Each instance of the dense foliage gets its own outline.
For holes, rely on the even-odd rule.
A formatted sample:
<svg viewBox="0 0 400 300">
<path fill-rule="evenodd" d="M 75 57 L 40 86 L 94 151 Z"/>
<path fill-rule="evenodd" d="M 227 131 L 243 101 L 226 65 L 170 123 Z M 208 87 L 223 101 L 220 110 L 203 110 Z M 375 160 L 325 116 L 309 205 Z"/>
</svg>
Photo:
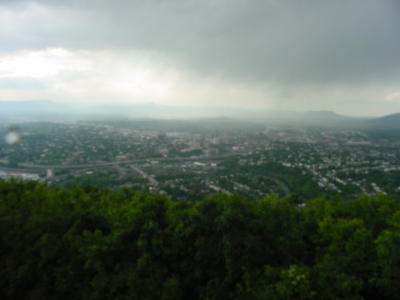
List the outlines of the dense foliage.
<svg viewBox="0 0 400 300">
<path fill-rule="evenodd" d="M 236 196 L 216 195 L 200 201 L 190 202 L 174 201 L 166 197 L 127 190 L 99 190 L 94 188 L 77 186 L 67 189 L 32 182 L 0 181 L 0 299 L 267 299 L 399 299 L 400 286 L 400 203 L 386 196 L 369 197 L 362 196 L 352 201 L 313 199 L 304 204 L 293 198 L 282 198 L 272 195 L 259 200 L 251 200 Z"/>
</svg>

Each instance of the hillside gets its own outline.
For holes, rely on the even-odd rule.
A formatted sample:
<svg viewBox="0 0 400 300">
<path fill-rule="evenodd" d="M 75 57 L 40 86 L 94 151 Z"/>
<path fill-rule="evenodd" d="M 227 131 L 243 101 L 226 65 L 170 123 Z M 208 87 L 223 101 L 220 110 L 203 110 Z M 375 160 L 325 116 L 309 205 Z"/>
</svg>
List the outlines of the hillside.
<svg viewBox="0 0 400 300">
<path fill-rule="evenodd" d="M 200 201 L 175 201 L 162 196 L 125 190 L 98 190 L 94 188 L 77 186 L 70 189 L 64 189 L 31 182 L 0 182 L 0 278 L 0 299 L 398 299 L 400 274 L 399 228 L 400 203 L 383 195 L 373 198 L 363 196 L 353 201 L 313 199 L 301 204 L 297 198 L 280 198 L 273 195 L 258 200 L 232 196 L 216 195 Z"/>
<path fill-rule="evenodd" d="M 370 121 L 371 125 L 375 128 L 382 129 L 400 129 L 400 113 L 397 113 L 388 115 L 378 118 L 374 119 Z"/>
</svg>

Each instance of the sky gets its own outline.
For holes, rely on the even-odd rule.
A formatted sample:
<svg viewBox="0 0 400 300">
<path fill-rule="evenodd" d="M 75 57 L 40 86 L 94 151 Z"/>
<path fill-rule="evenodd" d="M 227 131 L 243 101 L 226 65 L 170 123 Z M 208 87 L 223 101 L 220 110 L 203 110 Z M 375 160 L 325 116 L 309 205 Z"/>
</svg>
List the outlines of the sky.
<svg viewBox="0 0 400 300">
<path fill-rule="evenodd" d="M 71 103 L 154 103 L 164 105 L 205 108 L 230 108 L 252 110 L 288 110 L 292 111 L 329 110 L 348 115 L 381 115 L 400 112 L 400 0 L 340 0 L 332 1 L 310 0 L 132 0 L 71 0 L 67 1 L 45 0 L 0 0 L 0 101 L 47 100 Z"/>
</svg>

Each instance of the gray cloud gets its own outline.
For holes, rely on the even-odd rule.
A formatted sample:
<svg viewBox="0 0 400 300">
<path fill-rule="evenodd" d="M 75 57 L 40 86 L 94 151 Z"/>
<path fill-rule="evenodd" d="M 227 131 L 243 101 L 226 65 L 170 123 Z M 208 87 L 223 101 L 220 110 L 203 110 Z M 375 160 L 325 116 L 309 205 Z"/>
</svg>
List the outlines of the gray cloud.
<svg viewBox="0 0 400 300">
<path fill-rule="evenodd" d="M 236 79 L 241 81 L 272 82 L 280 84 L 314 83 L 323 84 L 358 82 L 394 81 L 400 79 L 400 6 L 397 0 L 382 1 L 362 0 L 346 1 L 242 1 L 238 0 L 196 1 L 191 0 L 181 1 L 90 1 L 35 1 L 40 5 L 52 7 L 54 15 L 36 20 L 34 14 L 31 20 L 34 24 L 19 25 L 16 34 L 1 35 L 0 43 L 7 48 L 61 46 L 80 49 L 102 49 L 106 48 L 125 49 L 133 48 L 151 52 L 172 64 L 177 64 L 197 73 L 217 75 L 229 80 Z M 18 10 L 32 10 L 31 1 L 9 1 L 9 7 Z"/>
<path fill-rule="evenodd" d="M 264 90 L 269 102 L 283 107 L 306 108 L 316 107 L 352 111 L 363 103 L 375 111 L 382 105 L 381 112 L 400 109 L 400 105 L 383 101 L 386 95 L 399 92 L 400 68 L 400 2 L 396 0 L 343 0 L 331 1 L 309 0 L 300 1 L 294 0 L 146 0 L 74 0 L 66 1 L 44 0 L 0 0 L 0 52 L 24 49 L 42 49 L 48 47 L 63 47 L 73 50 L 106 50 L 130 57 L 130 51 L 142 51 L 151 62 L 183 71 L 201 79 L 213 78 L 250 90 L 257 87 L 258 101 L 262 101 Z"/>
</svg>

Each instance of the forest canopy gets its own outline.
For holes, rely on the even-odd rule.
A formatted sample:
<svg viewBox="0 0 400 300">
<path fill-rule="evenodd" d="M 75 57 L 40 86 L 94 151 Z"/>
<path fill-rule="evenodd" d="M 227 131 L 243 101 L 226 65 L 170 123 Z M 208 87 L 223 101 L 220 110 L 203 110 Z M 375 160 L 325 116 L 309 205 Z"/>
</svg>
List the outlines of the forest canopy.
<svg viewBox="0 0 400 300">
<path fill-rule="evenodd" d="M 0 181 L 0 299 L 268 299 L 398 299 L 400 289 L 400 202 L 384 195 L 370 197 L 363 195 L 354 200 L 316 198 L 304 202 L 292 196 L 284 198 L 272 195 L 259 199 L 247 199 L 240 196 L 215 195 L 199 201 L 177 201 L 164 196 L 122 189 L 102 190 L 86 186 L 63 188 L 34 182 Z"/>
</svg>

